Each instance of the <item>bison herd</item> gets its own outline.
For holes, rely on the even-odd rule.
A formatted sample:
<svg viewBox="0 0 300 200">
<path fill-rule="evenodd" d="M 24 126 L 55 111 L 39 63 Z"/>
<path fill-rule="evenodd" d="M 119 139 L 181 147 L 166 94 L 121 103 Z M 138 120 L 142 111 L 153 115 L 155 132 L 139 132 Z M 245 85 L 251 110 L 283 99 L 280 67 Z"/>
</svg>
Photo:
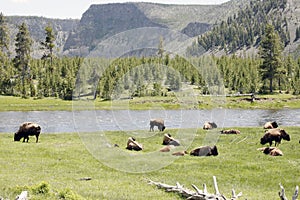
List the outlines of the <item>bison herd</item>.
<svg viewBox="0 0 300 200">
<path fill-rule="evenodd" d="M 267 122 L 262 128 L 266 129 L 265 134 L 261 137 L 260 142 L 261 145 L 269 144 L 269 147 L 264 147 L 256 149 L 268 155 L 275 156 L 282 156 L 283 154 L 281 150 L 278 147 L 282 140 L 290 141 L 290 137 L 288 133 L 283 129 L 279 128 L 277 122 L 276 121 L 272 122 Z M 41 132 L 41 128 L 38 124 L 31 122 L 25 122 L 20 125 L 18 131 L 14 135 L 14 141 L 20 141 L 23 137 L 23 142 L 28 142 L 30 136 L 36 136 L 36 143 L 38 142 L 39 136 Z M 204 146 L 198 147 L 190 151 L 189 155 L 196 156 L 218 156 L 218 151 L 217 146 Z M 163 137 L 162 142 L 163 148 L 160 149 L 160 152 L 168 152 L 175 148 L 176 146 L 180 146 L 180 141 L 174 138 L 169 133 L 165 133 Z M 139 151 L 143 150 L 143 145 L 138 143 L 134 137 L 129 137 L 127 143 L 126 149 L 130 150 Z M 166 127 L 163 119 L 150 119 L 150 131 L 154 131 L 154 128 L 156 125 L 159 131 L 164 131 Z M 205 122 L 203 126 L 203 130 L 210 130 L 218 127 L 215 122 Z M 219 134 L 240 134 L 241 132 L 235 129 L 230 129 L 226 130 L 221 130 Z M 177 156 L 182 156 L 189 153 L 186 151 L 179 151 L 171 154 Z M 275 147 L 271 147 L 274 141 Z"/>
<path fill-rule="evenodd" d="M 260 142 L 262 145 L 269 144 L 269 147 L 264 147 L 256 149 L 268 155 L 275 156 L 282 156 L 283 154 L 281 150 L 278 147 L 282 140 L 290 141 L 290 137 L 284 129 L 278 128 L 278 125 L 276 121 L 272 122 L 267 122 L 262 128 L 266 129 L 265 134 L 261 137 Z M 193 156 L 218 156 L 218 149 L 216 145 L 213 146 L 201 146 L 191 150 L 189 154 Z M 162 142 L 163 147 L 158 151 L 163 152 L 169 152 L 174 149 L 178 146 L 180 146 L 180 141 L 174 138 L 169 133 L 165 133 L 163 137 Z M 164 131 L 166 127 L 163 119 L 150 119 L 150 131 L 154 131 L 154 126 L 157 126 L 159 131 Z M 139 151 L 143 150 L 142 145 L 136 142 L 134 138 L 129 138 L 128 140 L 126 149 Z M 203 130 L 209 130 L 217 128 L 216 122 L 205 122 L 203 126 Z M 241 134 L 240 130 L 234 129 L 230 129 L 226 130 L 221 130 L 219 134 Z M 171 154 L 177 156 L 182 156 L 189 153 L 186 151 L 179 151 Z M 271 147 L 274 141 L 275 143 L 275 147 Z"/>
</svg>

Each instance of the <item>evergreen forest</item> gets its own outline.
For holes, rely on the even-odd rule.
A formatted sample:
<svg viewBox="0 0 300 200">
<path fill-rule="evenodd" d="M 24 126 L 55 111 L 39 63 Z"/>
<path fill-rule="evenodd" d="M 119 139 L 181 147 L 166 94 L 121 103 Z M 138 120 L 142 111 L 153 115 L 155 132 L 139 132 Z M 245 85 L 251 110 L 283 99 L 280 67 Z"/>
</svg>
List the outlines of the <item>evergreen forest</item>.
<svg viewBox="0 0 300 200">
<path fill-rule="evenodd" d="M 15 48 L 13 53 L 8 49 L 10 36 L 5 17 L 1 12 L 0 19 L 0 95 L 40 98 L 51 97 L 60 98 L 64 100 L 70 100 L 84 96 L 109 100 L 116 98 L 127 98 L 147 96 L 168 96 L 187 87 L 193 88 L 203 95 L 226 94 L 244 94 L 255 93 L 262 94 L 278 92 L 300 95 L 300 59 L 289 55 L 283 56 L 284 46 L 290 42 L 286 19 L 278 14 L 280 9 L 284 10 L 287 4 L 286 0 L 275 1 L 268 0 L 264 1 L 251 1 L 250 6 L 224 21 L 210 31 L 198 37 L 198 44 L 208 50 L 215 47 L 223 48 L 232 54 L 217 57 L 213 55 L 183 57 L 166 53 L 160 43 L 154 56 L 130 56 L 112 59 L 98 58 L 69 57 L 59 56 L 55 54 L 55 33 L 50 24 L 44 28 L 44 40 L 39 45 L 44 52 L 41 58 L 31 58 L 32 40 L 27 26 L 24 22 L 18 26 L 18 32 L 15 36 Z M 234 52 L 242 47 L 255 43 L 259 53 L 255 56 L 237 56 Z M 296 28 L 296 40 L 300 39 L 300 29 Z"/>
</svg>

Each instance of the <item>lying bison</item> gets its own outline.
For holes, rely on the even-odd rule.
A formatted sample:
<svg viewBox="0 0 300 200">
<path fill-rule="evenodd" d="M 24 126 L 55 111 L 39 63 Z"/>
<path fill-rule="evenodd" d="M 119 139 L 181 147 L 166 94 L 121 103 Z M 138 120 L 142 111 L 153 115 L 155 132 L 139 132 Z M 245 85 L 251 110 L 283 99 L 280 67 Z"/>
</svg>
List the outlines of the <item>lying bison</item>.
<svg viewBox="0 0 300 200">
<path fill-rule="evenodd" d="M 131 150 L 139 151 L 144 149 L 143 148 L 142 145 L 137 142 L 135 138 L 131 137 L 129 137 L 127 142 L 127 146 L 126 149 Z"/>
<path fill-rule="evenodd" d="M 28 142 L 29 138 L 29 136 L 36 136 L 36 144 L 38 141 L 38 139 L 41 132 L 41 128 L 38 124 L 30 122 L 25 122 L 20 126 L 18 131 L 14 134 L 14 141 L 20 141 L 22 137 L 23 138 L 23 142 Z"/>
<path fill-rule="evenodd" d="M 240 134 L 240 131 L 235 129 L 230 129 L 228 130 L 221 130 L 220 133 L 223 134 Z"/>
<path fill-rule="evenodd" d="M 159 130 L 160 131 L 164 131 L 166 127 L 164 125 L 164 120 L 162 119 L 151 119 L 150 122 L 150 131 L 154 131 L 154 126 L 157 126 Z"/>
<path fill-rule="evenodd" d="M 263 128 L 266 129 L 271 129 L 278 128 L 278 125 L 276 121 L 272 121 L 274 122 L 266 122 Z"/>
<path fill-rule="evenodd" d="M 290 137 L 285 130 L 277 128 L 275 129 L 270 129 L 265 132 L 265 135 L 261 138 L 260 143 L 263 145 L 267 143 L 271 146 L 273 141 L 275 141 L 275 146 L 279 145 L 280 144 L 282 139 L 289 141 L 290 141 Z"/>
<path fill-rule="evenodd" d="M 205 122 L 203 126 L 204 131 L 205 130 L 209 130 L 214 128 L 218 128 L 217 127 L 216 123 L 212 122 Z"/>
<path fill-rule="evenodd" d="M 190 155 L 197 156 L 216 156 L 218 155 L 218 151 L 216 146 L 214 145 L 213 147 L 207 146 L 205 146 L 199 147 L 195 149 L 190 152 Z"/>
<path fill-rule="evenodd" d="M 180 146 L 180 142 L 179 141 L 174 139 L 170 134 L 164 134 L 163 143 L 161 144 L 165 145 L 169 145 Z"/>
<path fill-rule="evenodd" d="M 275 147 L 264 147 L 262 148 L 256 149 L 262 151 L 264 154 L 272 156 L 283 156 L 283 153 L 279 148 Z"/>
</svg>

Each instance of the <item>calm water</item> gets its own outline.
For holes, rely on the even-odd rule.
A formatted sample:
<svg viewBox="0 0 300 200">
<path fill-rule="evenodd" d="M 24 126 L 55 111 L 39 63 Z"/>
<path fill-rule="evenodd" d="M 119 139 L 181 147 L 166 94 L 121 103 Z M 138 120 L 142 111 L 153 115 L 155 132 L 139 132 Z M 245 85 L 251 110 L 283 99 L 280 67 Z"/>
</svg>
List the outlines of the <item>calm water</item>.
<svg viewBox="0 0 300 200">
<path fill-rule="evenodd" d="M 159 117 L 165 119 L 165 124 L 167 128 L 186 128 L 190 127 L 195 128 L 202 128 L 203 123 L 206 121 L 214 121 L 220 127 L 248 127 L 261 126 L 267 121 L 271 121 L 275 120 L 282 126 L 300 126 L 300 109 L 265 110 L 246 110 L 224 109 L 215 109 L 213 110 L 155 110 L 133 111 L 126 110 L 110 111 L 62 111 L 48 111 L 14 112 L 0 112 L 0 132 L 15 132 L 21 123 L 27 121 L 31 121 L 39 123 L 42 127 L 42 132 L 47 133 L 76 132 L 88 132 L 104 130 L 130 130 L 149 129 L 149 120 L 152 118 L 157 118 Z"/>
</svg>

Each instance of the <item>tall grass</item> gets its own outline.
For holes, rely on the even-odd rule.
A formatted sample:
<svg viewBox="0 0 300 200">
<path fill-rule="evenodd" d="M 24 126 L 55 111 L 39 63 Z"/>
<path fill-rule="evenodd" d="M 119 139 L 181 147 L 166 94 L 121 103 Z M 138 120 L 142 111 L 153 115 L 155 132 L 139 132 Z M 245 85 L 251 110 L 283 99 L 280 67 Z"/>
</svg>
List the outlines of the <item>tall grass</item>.
<svg viewBox="0 0 300 200">
<path fill-rule="evenodd" d="M 280 157 L 273 157 L 265 155 L 256 149 L 263 146 L 258 142 L 264 131 L 260 126 L 256 128 L 239 128 L 241 135 L 218 135 L 211 131 L 198 130 L 194 132 L 187 129 L 179 131 L 190 133 L 194 133 L 192 144 L 186 143 L 188 151 L 196 147 L 216 142 L 220 154 L 215 157 L 195 157 L 188 155 L 178 157 L 171 163 L 157 170 L 141 173 L 129 173 L 108 167 L 109 163 L 104 163 L 99 156 L 97 145 L 101 146 L 101 142 L 97 136 L 104 134 L 111 144 L 117 143 L 120 147 L 110 147 L 111 151 L 118 151 L 128 154 L 142 155 L 157 151 L 161 148 L 162 137 L 163 133 L 156 132 L 149 137 L 139 137 L 139 133 L 144 136 L 148 133 L 144 131 L 135 131 L 134 135 L 140 143 L 144 144 L 144 150 L 140 152 L 129 152 L 125 149 L 128 133 L 120 132 L 89 133 L 80 135 L 67 133 L 61 134 L 52 134 L 42 133 L 39 143 L 35 143 L 35 139 L 31 138 L 28 143 L 14 142 L 12 133 L 1 134 L 0 143 L 0 197 L 12 199 L 23 189 L 34 188 L 28 191 L 32 199 L 57 199 L 61 197 L 72 199 L 156 199 L 160 200 L 173 199 L 182 199 L 178 194 L 168 193 L 147 183 L 148 179 L 174 185 L 178 182 L 191 189 L 191 183 L 201 188 L 203 182 L 207 184 L 209 192 L 213 192 L 212 176 L 217 176 L 219 191 L 229 198 L 232 187 L 238 192 L 243 192 L 243 199 L 254 200 L 262 199 L 267 200 L 278 199 L 279 182 L 285 187 L 287 196 L 291 197 L 296 185 L 300 184 L 299 131 L 300 127 L 284 127 L 291 137 L 291 142 L 283 141 L 279 147 L 285 155 Z M 165 130 L 175 137 L 179 137 L 178 130 Z M 171 154 L 167 152 L 158 158 L 170 158 Z M 123 162 L 113 156 L 109 162 Z M 32 191 L 41 191 L 37 188 L 43 188 L 42 192 L 37 194 Z M 85 177 L 91 177 L 89 181 L 80 179 Z"/>
</svg>

